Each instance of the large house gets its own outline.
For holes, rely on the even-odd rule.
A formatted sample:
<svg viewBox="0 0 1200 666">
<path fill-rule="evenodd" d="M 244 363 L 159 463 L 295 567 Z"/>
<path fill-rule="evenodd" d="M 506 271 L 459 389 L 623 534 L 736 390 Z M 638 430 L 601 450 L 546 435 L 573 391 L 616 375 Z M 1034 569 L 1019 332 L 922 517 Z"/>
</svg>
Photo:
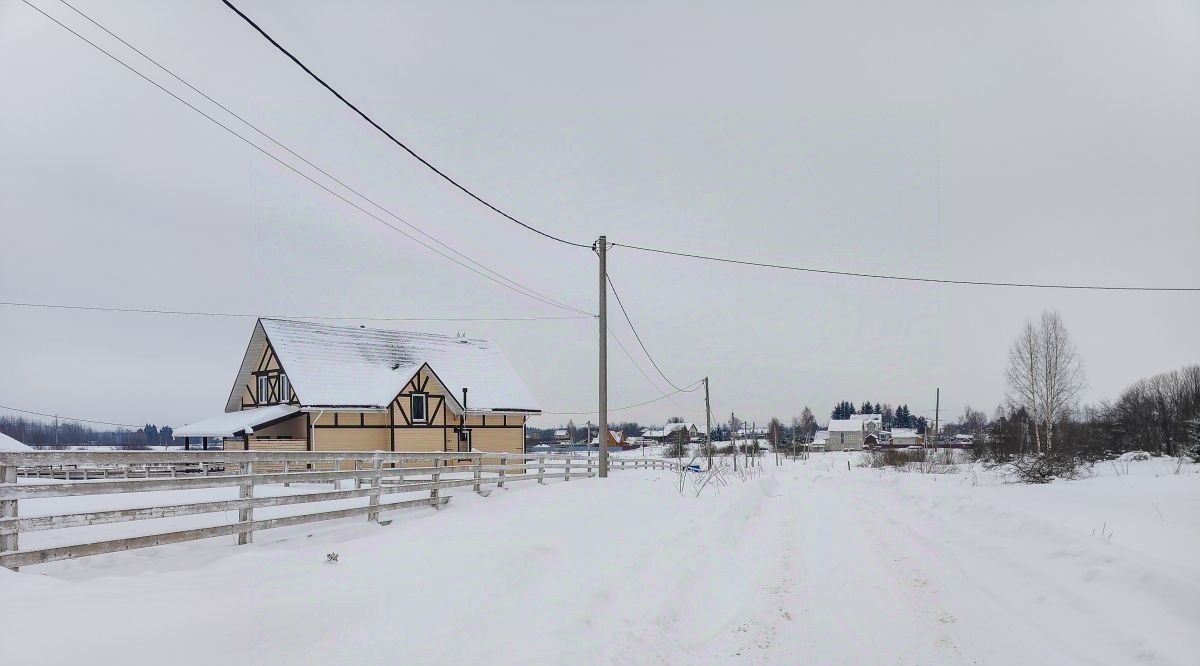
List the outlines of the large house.
<svg viewBox="0 0 1200 666">
<path fill-rule="evenodd" d="M 882 417 L 878 414 L 854 414 L 848 419 L 831 419 L 828 428 L 829 437 L 826 442 L 826 448 L 831 451 L 848 450 L 858 450 L 879 445 L 879 439 L 882 428 Z"/>
<path fill-rule="evenodd" d="M 355 451 L 448 451 L 523 452 L 526 419 L 541 412 L 538 404 L 504 355 L 489 341 L 470 338 L 262 318 L 256 323 L 222 415 L 181 427 L 174 432 L 190 448 L 193 438 L 220 437 L 226 450 Z"/>
</svg>

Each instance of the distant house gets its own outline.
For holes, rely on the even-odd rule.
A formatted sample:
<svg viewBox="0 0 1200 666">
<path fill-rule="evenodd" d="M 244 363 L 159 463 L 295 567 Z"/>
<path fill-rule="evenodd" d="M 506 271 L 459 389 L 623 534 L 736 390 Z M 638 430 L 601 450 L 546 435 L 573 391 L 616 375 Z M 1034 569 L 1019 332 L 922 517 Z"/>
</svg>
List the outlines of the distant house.
<svg viewBox="0 0 1200 666">
<path fill-rule="evenodd" d="M 810 445 L 810 450 L 817 451 L 823 451 L 827 450 L 827 442 L 830 436 L 830 432 L 827 430 L 818 430 L 814 435 L 812 443 Z"/>
<path fill-rule="evenodd" d="M 262 318 L 256 323 L 222 415 L 180 427 L 173 433 L 190 447 L 194 438 L 219 437 L 227 450 L 341 451 L 462 451 L 523 452 L 525 421 L 541 409 L 507 359 L 492 342 L 470 338 Z"/>
<path fill-rule="evenodd" d="M 608 430 L 608 446 L 611 448 L 623 448 L 626 443 L 626 439 L 624 433 L 619 431 Z M 599 446 L 599 434 L 591 439 L 590 445 L 597 447 Z"/>
<path fill-rule="evenodd" d="M 923 437 L 917 433 L 915 429 L 903 428 L 892 428 L 891 432 L 892 444 L 896 447 L 900 447 L 917 446 L 923 444 Z"/>
<path fill-rule="evenodd" d="M 848 419 L 831 419 L 828 426 L 829 436 L 826 449 L 836 451 L 859 450 L 879 445 L 882 428 L 882 417 L 878 414 L 854 414 Z"/>
<path fill-rule="evenodd" d="M 688 441 L 694 441 L 698 440 L 704 431 L 693 423 L 687 422 L 683 423 L 669 423 L 661 428 L 653 428 L 647 429 L 642 432 L 642 437 L 653 440 L 660 443 L 674 441 L 678 436 L 678 432 L 686 429 Z"/>
</svg>

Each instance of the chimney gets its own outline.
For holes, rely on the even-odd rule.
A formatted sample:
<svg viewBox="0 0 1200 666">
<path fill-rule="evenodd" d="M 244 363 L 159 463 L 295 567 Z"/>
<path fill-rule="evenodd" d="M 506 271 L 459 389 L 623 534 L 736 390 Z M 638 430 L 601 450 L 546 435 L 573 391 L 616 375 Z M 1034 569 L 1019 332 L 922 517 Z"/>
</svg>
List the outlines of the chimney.
<svg viewBox="0 0 1200 666">
<path fill-rule="evenodd" d="M 463 386 L 462 393 L 462 405 L 464 409 L 467 409 L 467 400 L 468 388 Z"/>
</svg>

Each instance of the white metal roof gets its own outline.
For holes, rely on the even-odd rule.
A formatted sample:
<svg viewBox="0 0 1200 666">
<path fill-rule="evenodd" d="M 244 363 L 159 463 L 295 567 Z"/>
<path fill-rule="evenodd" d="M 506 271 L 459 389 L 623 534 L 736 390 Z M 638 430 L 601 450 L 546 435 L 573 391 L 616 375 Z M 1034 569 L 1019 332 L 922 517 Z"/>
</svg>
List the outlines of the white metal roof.
<svg viewBox="0 0 1200 666">
<path fill-rule="evenodd" d="M 854 419 L 830 419 L 828 427 L 828 431 L 833 432 L 858 432 L 862 431 L 862 422 Z"/>
<path fill-rule="evenodd" d="M 446 387 L 453 406 L 461 410 L 462 388 L 468 389 L 467 406 L 471 412 L 494 411 L 540 411 L 540 407 L 518 374 L 494 343 L 485 340 L 416 332 L 342 326 L 290 320 L 264 318 L 259 320 L 255 334 L 260 330 L 273 349 L 301 404 L 306 407 L 386 407 L 425 363 Z M 232 395 L 227 409 L 237 409 Z"/>
<path fill-rule="evenodd" d="M 32 451 L 33 449 L 27 445 L 3 433 L 0 433 L 0 451 L 9 452 L 13 452 L 22 451 L 20 452 Z"/>
<path fill-rule="evenodd" d="M 282 418 L 299 411 L 299 406 L 278 404 L 225 413 L 215 417 L 183 426 L 173 431 L 173 437 L 232 437 L 241 432 L 251 433 L 256 426 Z"/>
</svg>

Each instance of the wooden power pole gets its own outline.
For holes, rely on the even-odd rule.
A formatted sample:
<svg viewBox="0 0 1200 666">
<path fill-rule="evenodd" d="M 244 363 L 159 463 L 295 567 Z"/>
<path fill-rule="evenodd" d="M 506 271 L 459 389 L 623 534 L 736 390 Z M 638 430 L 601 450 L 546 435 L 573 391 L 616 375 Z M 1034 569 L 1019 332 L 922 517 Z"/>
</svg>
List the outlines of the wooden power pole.
<svg viewBox="0 0 1200 666">
<path fill-rule="evenodd" d="M 599 476 L 605 479 L 608 475 L 607 409 L 607 321 L 606 304 L 607 300 L 606 249 L 607 244 L 606 236 L 601 235 L 595 245 L 599 260 L 599 280 L 598 341 L 599 345 L 598 392 L 599 427 L 602 433 L 598 434 L 599 446 Z"/>
<path fill-rule="evenodd" d="M 709 380 L 707 376 L 704 379 L 706 411 L 706 432 L 705 436 L 707 460 L 707 469 L 712 469 L 712 449 L 713 451 L 711 436 L 711 410 L 709 390 Z"/>
</svg>

